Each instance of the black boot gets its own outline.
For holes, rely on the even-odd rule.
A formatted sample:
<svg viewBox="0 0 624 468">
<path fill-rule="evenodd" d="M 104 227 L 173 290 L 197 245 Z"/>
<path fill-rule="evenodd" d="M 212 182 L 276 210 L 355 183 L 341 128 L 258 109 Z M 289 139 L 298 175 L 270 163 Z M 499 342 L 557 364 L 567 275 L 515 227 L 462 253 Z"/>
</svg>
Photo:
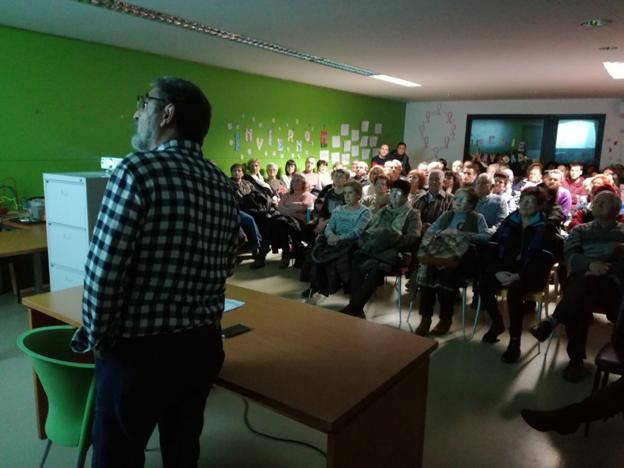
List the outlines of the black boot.
<svg viewBox="0 0 624 468">
<path fill-rule="evenodd" d="M 525 422 L 535 429 L 542 432 L 555 431 L 560 434 L 566 435 L 574 433 L 582 422 L 581 411 L 581 404 L 576 404 L 570 405 L 557 409 L 549 411 L 536 411 L 524 409 L 521 411 L 521 415 Z"/>
<path fill-rule="evenodd" d="M 508 346 L 506 350 L 502 355 L 501 360 L 506 363 L 513 363 L 517 362 L 519 358 L 521 353 L 520 344 L 520 337 L 511 337 Z"/>
<path fill-rule="evenodd" d="M 415 331 L 416 334 L 420 336 L 426 336 L 429 332 L 431 325 L 431 317 L 427 316 L 422 316 L 421 321 L 419 325 Z"/>
<path fill-rule="evenodd" d="M 505 328 L 502 317 L 498 315 L 498 317 L 494 319 L 488 331 L 484 334 L 482 338 L 482 342 L 487 343 L 495 343 L 499 341 L 498 336 L 504 332 Z"/>
</svg>

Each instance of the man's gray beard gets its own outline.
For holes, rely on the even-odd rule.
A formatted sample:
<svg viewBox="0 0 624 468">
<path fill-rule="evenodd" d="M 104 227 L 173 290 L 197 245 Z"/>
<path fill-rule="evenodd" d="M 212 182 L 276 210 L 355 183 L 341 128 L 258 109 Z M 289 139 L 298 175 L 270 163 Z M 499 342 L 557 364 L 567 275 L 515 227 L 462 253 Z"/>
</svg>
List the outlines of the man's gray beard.
<svg viewBox="0 0 624 468">
<path fill-rule="evenodd" d="M 131 144 L 135 151 L 143 151 L 147 150 L 147 142 L 142 139 L 136 132 L 132 137 L 131 140 Z"/>
</svg>

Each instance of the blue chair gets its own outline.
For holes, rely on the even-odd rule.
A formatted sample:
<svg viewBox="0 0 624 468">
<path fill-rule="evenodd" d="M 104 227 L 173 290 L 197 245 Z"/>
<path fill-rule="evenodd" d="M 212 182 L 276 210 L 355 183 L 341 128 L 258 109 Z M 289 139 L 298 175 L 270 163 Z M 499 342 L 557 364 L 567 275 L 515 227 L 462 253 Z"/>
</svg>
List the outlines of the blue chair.
<svg viewBox="0 0 624 468">
<path fill-rule="evenodd" d="M 31 358 L 34 370 L 40 381 L 48 399 L 48 413 L 45 424 L 45 431 L 48 438 L 40 466 L 44 467 L 52 442 L 64 446 L 75 447 L 79 449 L 76 467 L 80 468 L 84 466 L 87 451 L 91 443 L 91 434 L 95 389 L 94 363 L 89 361 L 90 356 L 73 353 L 70 348 L 70 340 L 76 328 L 70 326 L 52 326 L 32 329 L 21 334 L 17 340 L 18 347 Z"/>
</svg>

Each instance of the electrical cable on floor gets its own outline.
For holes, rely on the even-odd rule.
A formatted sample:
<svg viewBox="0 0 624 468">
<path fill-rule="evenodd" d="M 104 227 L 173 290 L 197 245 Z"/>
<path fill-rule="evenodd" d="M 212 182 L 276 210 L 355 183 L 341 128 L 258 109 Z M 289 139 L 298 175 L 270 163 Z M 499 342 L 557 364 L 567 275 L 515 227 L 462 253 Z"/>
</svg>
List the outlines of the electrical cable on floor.
<svg viewBox="0 0 624 468">
<path fill-rule="evenodd" d="M 321 455 L 326 458 L 327 454 L 323 451 L 317 447 L 311 444 L 297 440 L 282 438 L 263 433 L 256 430 L 250 424 L 248 415 L 249 409 L 249 404 L 246 398 L 242 398 L 245 406 L 244 415 L 244 420 L 245 424 L 250 431 L 255 434 L 259 436 L 267 438 L 271 440 L 288 443 L 300 445 L 306 447 L 315 451 Z"/>
</svg>

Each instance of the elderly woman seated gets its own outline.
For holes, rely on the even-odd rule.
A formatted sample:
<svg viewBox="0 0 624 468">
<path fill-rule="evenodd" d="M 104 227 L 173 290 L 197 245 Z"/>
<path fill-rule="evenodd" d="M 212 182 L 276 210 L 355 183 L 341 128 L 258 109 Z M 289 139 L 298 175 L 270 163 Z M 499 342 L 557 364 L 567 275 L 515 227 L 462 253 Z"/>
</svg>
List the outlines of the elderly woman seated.
<svg viewBox="0 0 624 468">
<path fill-rule="evenodd" d="M 390 185 L 390 181 L 386 175 L 379 175 L 374 184 L 374 194 L 367 196 L 362 199 L 362 205 L 368 208 L 373 215 L 388 204 L 389 198 L 388 192 Z"/>
<path fill-rule="evenodd" d="M 343 190 L 344 194 L 345 204 L 335 208 L 325 229 L 324 234 L 318 237 L 312 254 L 311 287 L 303 292 L 302 296 L 307 297 L 311 294 L 317 292 L 327 296 L 336 292 L 342 287 L 349 289 L 350 283 L 352 253 L 356 242 L 364 230 L 371 217 L 370 210 L 360 204 L 362 185 L 358 182 L 353 180 L 345 183 Z"/>
<path fill-rule="evenodd" d="M 393 183 L 390 192 L 390 203 L 375 214 L 357 243 L 358 249 L 354 254 L 351 275 L 351 298 L 349 303 L 341 312 L 365 318 L 363 308 L 386 275 L 391 273 L 400 265 L 404 258 L 404 254 L 413 252 L 419 241 L 422 225 L 418 211 L 414 210 L 407 202 L 410 189 L 409 182 L 399 179 Z"/>
<path fill-rule="evenodd" d="M 420 299 L 419 312 L 422 317 L 420 323 L 415 332 L 419 335 L 426 336 L 430 330 L 436 295 L 440 304 L 440 320 L 431 332 L 435 335 L 442 335 L 448 332 L 452 323 L 453 305 L 458 293 L 458 288 L 465 274 L 460 266 L 463 258 L 467 253 L 472 252 L 470 243 L 485 242 L 489 236 L 486 222 L 483 216 L 474 211 L 478 198 L 473 188 L 462 188 L 457 191 L 453 200 L 453 209 L 441 215 L 426 232 L 418 252 L 419 268 L 414 272 L 413 283 L 420 287 Z"/>
<path fill-rule="evenodd" d="M 498 337 L 505 329 L 495 294 L 502 289 L 507 289 L 507 300 L 510 324 L 509 329 L 510 340 L 507 349 L 501 357 L 502 361 L 509 363 L 516 362 L 520 355 L 520 343 L 522 330 L 523 314 L 526 309 L 526 294 L 543 290 L 552 267 L 556 260 L 556 254 L 562 247 L 554 225 L 548 221 L 540 209 L 545 205 L 545 191 L 537 187 L 528 187 L 521 193 L 518 210 L 507 217 L 490 240 L 486 255 L 480 286 L 481 299 L 492 320 L 490 328 L 482 338 L 482 342 L 493 343 L 498 341 Z"/>
</svg>

